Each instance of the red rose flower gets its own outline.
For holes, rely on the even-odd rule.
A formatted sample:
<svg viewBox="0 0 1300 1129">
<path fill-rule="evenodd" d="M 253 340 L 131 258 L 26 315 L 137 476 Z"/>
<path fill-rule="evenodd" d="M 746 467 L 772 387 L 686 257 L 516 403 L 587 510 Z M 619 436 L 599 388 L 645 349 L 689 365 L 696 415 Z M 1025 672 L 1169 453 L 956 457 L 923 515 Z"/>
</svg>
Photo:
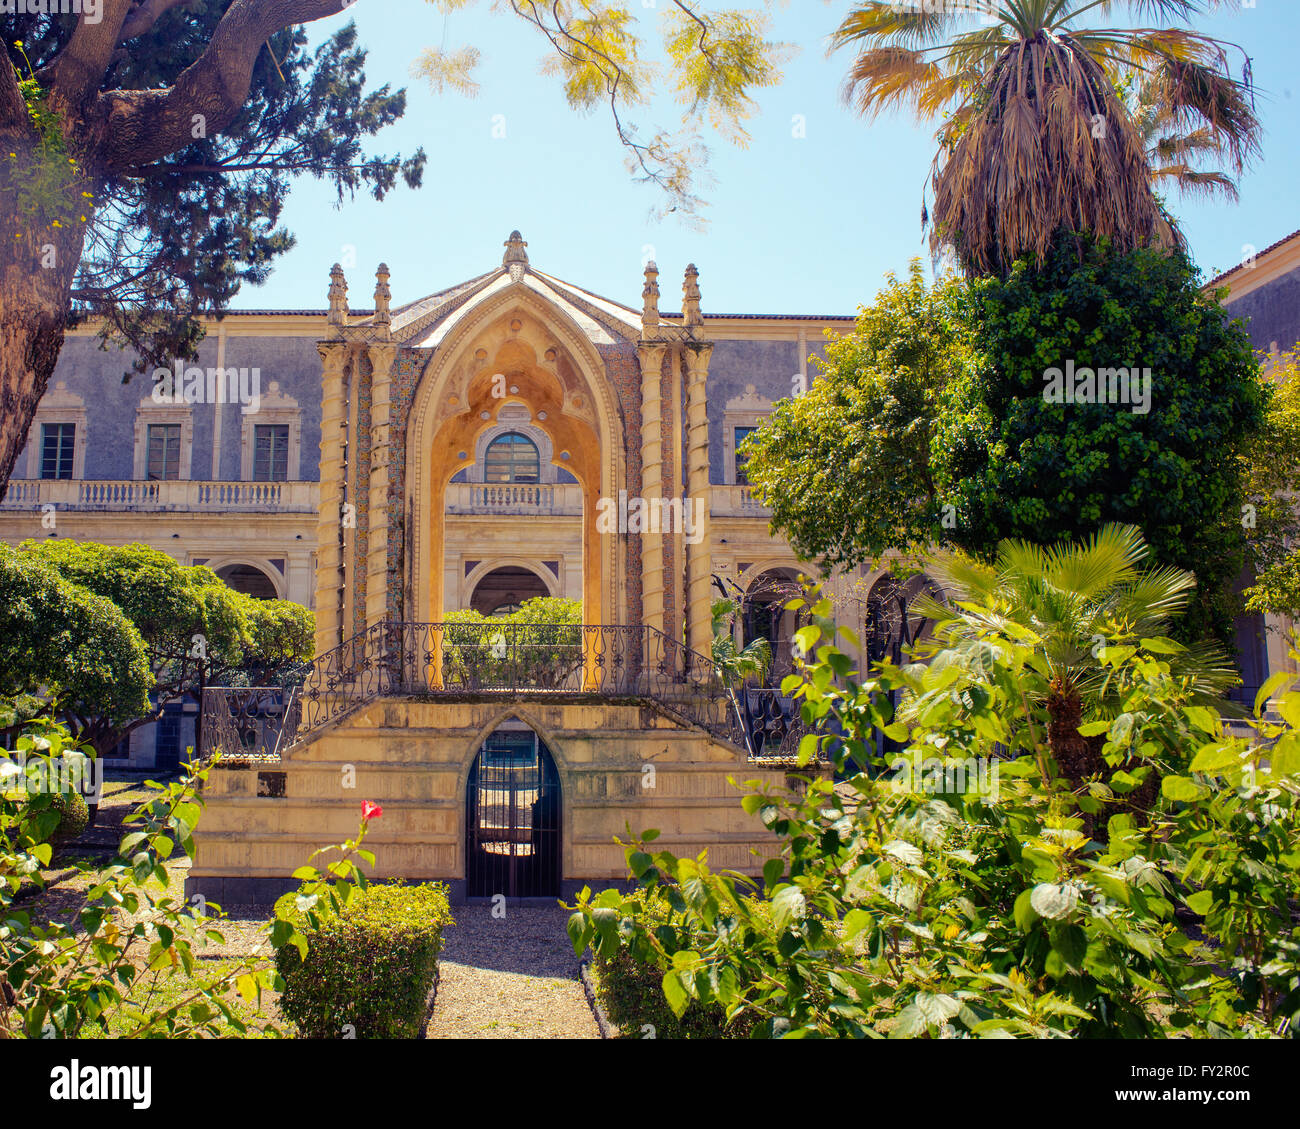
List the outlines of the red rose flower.
<svg viewBox="0 0 1300 1129">
<path fill-rule="evenodd" d="M 368 801 L 363 801 L 362 806 L 362 819 L 365 821 L 382 816 L 382 807 L 378 804 Z"/>
</svg>

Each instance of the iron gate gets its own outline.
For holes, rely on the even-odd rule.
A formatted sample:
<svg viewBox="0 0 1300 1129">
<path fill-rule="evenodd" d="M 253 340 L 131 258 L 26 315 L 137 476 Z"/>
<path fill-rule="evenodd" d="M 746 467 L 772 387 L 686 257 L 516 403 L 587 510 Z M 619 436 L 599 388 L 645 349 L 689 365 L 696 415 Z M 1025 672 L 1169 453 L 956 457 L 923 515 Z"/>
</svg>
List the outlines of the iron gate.
<svg viewBox="0 0 1300 1129">
<path fill-rule="evenodd" d="M 468 897 L 490 897 L 500 893 L 513 897 L 558 897 L 561 888 L 561 800 L 558 773 L 548 750 L 531 729 L 501 729 L 489 736 L 472 765 L 468 778 L 466 868 Z"/>
</svg>

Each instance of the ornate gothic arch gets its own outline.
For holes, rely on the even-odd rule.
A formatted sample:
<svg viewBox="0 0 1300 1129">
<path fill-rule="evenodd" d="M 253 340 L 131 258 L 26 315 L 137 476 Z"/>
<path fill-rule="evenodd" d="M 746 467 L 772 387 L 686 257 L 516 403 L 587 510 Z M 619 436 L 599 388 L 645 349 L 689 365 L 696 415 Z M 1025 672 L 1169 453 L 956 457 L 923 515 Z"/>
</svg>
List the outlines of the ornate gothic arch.
<svg viewBox="0 0 1300 1129">
<path fill-rule="evenodd" d="M 445 611 L 443 564 L 446 489 L 452 475 L 473 463 L 477 436 L 495 423 L 500 407 L 511 402 L 524 403 L 533 414 L 533 425 L 544 430 L 555 448 L 552 463 L 573 473 L 584 488 L 583 619 L 591 624 L 625 622 L 626 563 L 620 538 L 596 533 L 596 505 L 600 498 L 616 498 L 628 479 L 623 418 L 599 353 L 568 313 L 520 281 L 467 310 L 441 341 L 413 396 L 406 428 L 407 517 L 411 531 L 407 605 L 418 621 L 439 621 Z M 505 396 L 491 394 L 502 391 L 495 364 L 504 358 Z"/>
</svg>

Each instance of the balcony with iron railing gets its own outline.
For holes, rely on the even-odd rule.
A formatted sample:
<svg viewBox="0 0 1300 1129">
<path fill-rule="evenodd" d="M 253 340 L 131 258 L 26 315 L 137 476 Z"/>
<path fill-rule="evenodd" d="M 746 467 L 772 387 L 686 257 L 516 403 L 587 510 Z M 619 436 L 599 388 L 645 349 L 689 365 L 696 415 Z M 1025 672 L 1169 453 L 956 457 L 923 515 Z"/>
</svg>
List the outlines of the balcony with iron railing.
<svg viewBox="0 0 1300 1129">
<path fill-rule="evenodd" d="M 230 512 L 315 513 L 318 504 L 319 484 L 311 481 L 238 481 L 177 480 L 161 481 L 135 480 L 47 480 L 15 479 L 10 482 L 0 506 L 0 512 L 25 511 L 52 505 L 60 510 L 100 512 Z"/>
<path fill-rule="evenodd" d="M 792 757 L 806 731 L 794 702 L 774 688 L 738 686 L 727 681 L 711 660 L 652 628 L 640 626 L 492 623 L 382 623 L 375 625 L 296 671 L 281 688 L 242 689 L 210 687 L 205 690 L 202 753 L 273 759 L 372 701 L 395 697 L 459 701 L 483 699 L 601 701 L 655 705 L 683 725 L 701 729 L 744 750 L 752 758 Z"/>
</svg>

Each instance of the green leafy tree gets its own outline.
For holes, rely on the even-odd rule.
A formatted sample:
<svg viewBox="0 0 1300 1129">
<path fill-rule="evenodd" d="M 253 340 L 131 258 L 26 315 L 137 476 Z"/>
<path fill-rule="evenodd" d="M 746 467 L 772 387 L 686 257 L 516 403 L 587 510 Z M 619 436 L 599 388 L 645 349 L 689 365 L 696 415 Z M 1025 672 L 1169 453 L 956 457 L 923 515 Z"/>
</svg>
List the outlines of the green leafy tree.
<svg viewBox="0 0 1300 1129">
<path fill-rule="evenodd" d="M 752 92 L 778 84 L 791 47 L 767 39 L 768 12 L 722 7 L 696 0 L 671 0 L 658 11 L 659 36 L 646 32 L 632 5 L 585 0 L 581 3 L 508 0 L 507 9 L 537 33 L 547 45 L 543 69 L 560 80 L 567 103 L 581 113 L 607 110 L 631 172 L 663 192 L 662 212 L 694 217 L 703 202 L 696 193 L 696 179 L 709 158 L 700 128 L 706 125 L 736 145 L 749 143 L 745 123 L 756 107 Z M 480 90 L 472 74 L 482 55 L 476 46 L 425 49 L 413 68 L 439 92 L 450 89 L 473 98 Z M 670 94 L 682 110 L 679 128 L 656 126 L 648 137 L 635 119 L 658 93 Z M 429 0 L 436 7 L 448 12 L 473 6 L 479 0 Z M 654 56 L 661 50 L 666 67 Z"/>
<path fill-rule="evenodd" d="M 1300 1010 L 1295 901 L 1299 892 L 1300 694 L 1290 692 L 1282 725 L 1256 723 L 1253 737 L 1233 737 L 1171 667 L 1163 638 L 1103 649 L 1094 661 L 1125 706 L 1116 718 L 1085 719 L 1084 733 L 1104 737 L 1108 778 L 1081 792 L 1058 772 L 1046 734 L 1051 674 L 1035 624 L 978 604 L 980 646 L 944 647 L 942 622 L 929 663 L 879 663 L 860 673 L 838 644 L 859 642 L 829 621 L 829 601 L 817 601 L 800 635 L 808 667 L 785 682 L 813 731 L 799 751 L 806 766 L 819 754 L 833 763 L 839 784 L 826 773 L 791 786 L 750 785 L 742 802 L 775 836 L 759 882 L 654 847 L 651 831 L 626 846 L 638 892 L 581 890 L 568 927 L 576 952 L 590 946 L 609 964 L 622 952 L 661 970 L 664 999 L 679 1017 L 694 1003 L 774 1037 L 1260 1037 L 1291 1029 Z M 1140 774 L 1158 762 L 1171 770 L 1140 814 L 1125 809 Z M 887 692 L 903 691 L 917 707 L 906 723 L 888 715 Z M 880 732 L 903 745 L 897 757 L 874 754 Z M 1104 842 L 1087 833 L 1084 815 L 1094 815 L 1108 829 Z"/>
<path fill-rule="evenodd" d="M 250 642 L 239 659 L 241 671 L 254 685 L 274 683 L 285 672 L 311 660 L 314 654 L 314 615 L 310 610 L 292 601 L 280 600 L 263 600 L 245 597 L 245 608 L 249 623 Z"/>
<path fill-rule="evenodd" d="M 62 577 L 50 563 L 0 543 L 0 695 L 11 698 L 25 695 L 27 699 L 9 723 L 20 721 L 18 714 L 51 713 L 66 721 L 74 736 L 91 742 L 102 756 L 112 745 L 111 736 L 150 712 L 149 692 L 154 682 L 144 641 L 131 621 L 112 601 Z"/>
<path fill-rule="evenodd" d="M 153 677 L 152 689 L 157 706 L 185 695 L 201 695 L 203 686 L 217 682 L 226 672 L 241 669 L 254 641 L 250 616 L 252 600 L 231 589 L 207 567 L 182 566 L 167 554 L 143 545 L 111 546 L 55 538 L 22 543 L 22 553 L 53 568 L 61 577 L 117 605 L 142 637 Z M 100 747 L 110 747 L 133 729 L 155 718 L 153 712 L 120 726 L 103 717 L 92 720 L 85 734 Z"/>
<path fill-rule="evenodd" d="M 914 260 L 905 281 L 890 275 L 872 306 L 862 308 L 854 332 L 829 341 L 819 377 L 803 395 L 779 403 L 776 410 L 741 448 L 751 484 L 773 512 L 772 521 L 802 558 L 819 560 L 825 568 L 851 568 L 892 551 L 917 554 L 944 536 L 933 475 L 931 448 L 944 391 L 959 375 L 972 373 L 978 364 L 965 284 L 951 280 L 927 287 L 919 261 Z"/>
<path fill-rule="evenodd" d="M 1154 193 L 1144 133 L 1116 86 L 1136 72 L 1147 77 L 1147 91 L 1170 125 L 1197 124 L 1240 169 L 1259 149 L 1260 126 L 1252 105 L 1249 58 L 1240 82 L 1230 72 L 1229 45 L 1190 29 L 1088 25 L 1125 7 L 1117 0 L 998 0 L 977 24 L 963 5 L 899 5 L 887 0 L 854 4 L 834 36 L 833 45 L 857 51 L 845 85 L 845 98 L 865 115 L 910 107 L 921 120 L 943 117 L 933 179 L 935 195 L 933 245 L 952 244 L 965 268 L 973 274 L 1008 273 L 1022 257 L 1043 264 L 1060 231 L 1082 231 L 1106 239 L 1122 250 L 1181 241 Z M 1207 10 L 1216 0 L 1147 0 L 1138 6 L 1160 17 L 1181 18 Z"/>
<path fill-rule="evenodd" d="M 273 260 L 294 244 L 279 220 L 292 178 L 306 174 L 333 184 L 341 200 L 362 189 L 381 199 L 398 181 L 419 185 L 425 159 L 423 150 L 407 160 L 364 154 L 363 143 L 404 114 L 404 92 L 366 91 L 364 55 L 349 24 L 310 54 L 301 24 L 342 12 L 348 0 L 104 0 L 96 22 L 36 10 L 0 16 L 6 61 L 0 68 L 0 311 L 5 343 L 0 354 L 0 491 L 4 488 L 59 355 L 66 327 L 82 318 L 93 318 L 112 337 L 138 351 L 138 371 L 195 355 L 200 313 L 223 309 L 242 284 L 264 280 Z"/>
<path fill-rule="evenodd" d="M 1143 249 L 1119 256 L 1093 244 L 1080 265 L 1074 243 L 1062 239 L 1041 272 L 1022 262 L 1007 279 L 943 280 L 927 291 L 916 264 L 907 285 L 892 279 L 852 332 L 829 344 L 823 374 L 803 396 L 783 402 L 746 444 L 747 472 L 797 553 L 846 569 L 893 552 L 920 566 L 929 547 L 946 544 L 989 560 L 1005 538 L 1052 544 L 1089 536 L 1108 523 L 1139 525 L 1159 561 L 1197 574 L 1196 601 L 1178 630 L 1189 640 L 1214 632 L 1225 643 L 1240 602 L 1231 589 L 1247 552 L 1240 516 L 1248 488 L 1242 461 L 1263 423 L 1270 395 L 1243 330 L 1230 322 L 1216 299 L 1201 293 L 1187 260 Z M 1124 369 L 1126 403 L 1050 401 L 1052 370 L 1095 373 L 1109 398 L 1110 370 Z"/>
<path fill-rule="evenodd" d="M 1061 238 L 1041 271 L 1020 263 L 1007 279 L 980 279 L 972 284 L 972 314 L 988 369 L 951 385 L 932 445 L 938 499 L 956 514 L 952 542 L 986 556 L 1007 537 L 1046 544 L 1084 537 L 1110 522 L 1140 526 L 1158 561 L 1196 573 L 1198 593 L 1182 630 L 1189 639 L 1212 633 L 1227 644 L 1239 602 L 1231 589 L 1245 558 L 1245 541 L 1240 519 L 1247 489 L 1239 458 L 1263 424 L 1269 394 L 1242 326 L 1229 321 L 1217 299 L 1202 292 L 1188 260 L 1144 249 L 1117 256 L 1103 246 L 1091 245 L 1080 264 L 1076 240 Z M 1074 398 L 1050 395 L 1058 372 L 1066 383 L 1072 369 L 1079 389 Z M 1118 403 L 1111 390 L 1127 376 L 1128 396 Z M 1088 372 L 1096 374 L 1096 394 L 1086 394 Z"/>
<path fill-rule="evenodd" d="M 617 648 L 619 639 L 604 637 L 598 632 L 584 640 L 581 601 L 551 597 L 538 597 L 524 601 L 518 609 L 507 614 L 487 616 L 470 608 L 445 615 L 444 678 L 470 688 L 507 681 L 549 688 L 564 687 L 581 670 L 588 655 L 605 645 Z"/>
<path fill-rule="evenodd" d="M 1243 513 L 1252 563 L 1256 572 L 1254 584 L 1247 590 L 1247 610 L 1283 616 L 1300 617 L 1300 508 L 1297 504 L 1297 489 L 1300 484 L 1300 347 L 1277 359 L 1269 374 L 1273 392 L 1265 425 L 1245 454 L 1249 500 Z"/>
</svg>

